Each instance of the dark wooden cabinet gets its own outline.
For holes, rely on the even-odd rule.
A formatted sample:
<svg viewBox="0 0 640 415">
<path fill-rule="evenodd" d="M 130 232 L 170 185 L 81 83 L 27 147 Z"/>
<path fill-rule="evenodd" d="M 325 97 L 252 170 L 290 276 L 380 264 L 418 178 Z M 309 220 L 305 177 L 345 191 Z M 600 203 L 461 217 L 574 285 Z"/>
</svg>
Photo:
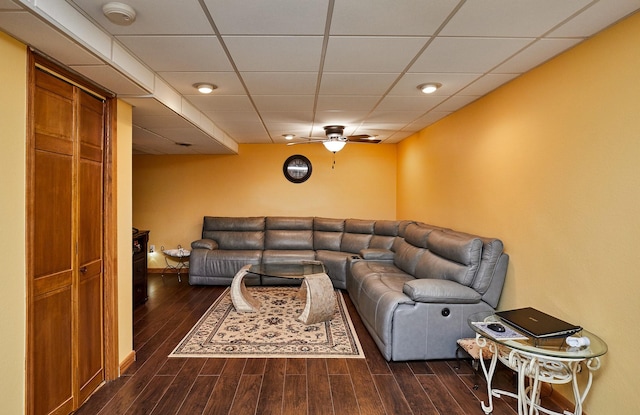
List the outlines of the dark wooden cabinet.
<svg viewBox="0 0 640 415">
<path fill-rule="evenodd" d="M 140 231 L 133 233 L 133 307 L 135 308 L 147 301 L 147 255 L 148 249 L 149 231 Z"/>
</svg>

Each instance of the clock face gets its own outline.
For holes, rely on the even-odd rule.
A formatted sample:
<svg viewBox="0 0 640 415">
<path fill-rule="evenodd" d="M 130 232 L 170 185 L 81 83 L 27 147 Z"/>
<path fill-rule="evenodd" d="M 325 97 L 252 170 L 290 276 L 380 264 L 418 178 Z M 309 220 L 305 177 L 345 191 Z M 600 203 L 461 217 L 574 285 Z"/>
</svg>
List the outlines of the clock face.
<svg viewBox="0 0 640 415">
<path fill-rule="evenodd" d="M 300 155 L 295 155 L 288 157 L 283 166 L 283 172 L 286 178 L 290 181 L 294 183 L 301 183 L 307 180 L 310 176 L 312 171 L 312 167 L 311 163 L 307 157 Z"/>
</svg>

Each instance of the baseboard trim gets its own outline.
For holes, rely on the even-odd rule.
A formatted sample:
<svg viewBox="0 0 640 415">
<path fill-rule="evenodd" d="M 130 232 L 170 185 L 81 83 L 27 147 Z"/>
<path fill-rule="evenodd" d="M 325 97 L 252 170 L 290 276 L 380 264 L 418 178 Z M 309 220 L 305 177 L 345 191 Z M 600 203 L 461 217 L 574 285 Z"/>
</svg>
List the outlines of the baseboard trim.
<svg viewBox="0 0 640 415">
<path fill-rule="evenodd" d="M 563 395 L 556 390 L 549 384 L 545 383 L 541 383 L 541 396 L 551 396 L 551 398 L 554 402 L 562 407 L 565 411 L 569 412 L 574 411 L 575 407 L 574 403 L 568 398 Z M 586 412 L 582 411 L 582 415 L 588 415 Z"/>
<path fill-rule="evenodd" d="M 119 367 L 119 371 L 120 377 L 136 360 L 136 355 L 135 350 L 132 350 L 120 363 Z"/>
<path fill-rule="evenodd" d="M 177 270 L 172 268 L 168 269 L 164 268 L 148 268 L 147 272 L 150 274 L 177 274 Z M 188 275 L 189 271 L 189 267 L 185 267 L 180 269 L 180 274 L 183 275 Z"/>
</svg>

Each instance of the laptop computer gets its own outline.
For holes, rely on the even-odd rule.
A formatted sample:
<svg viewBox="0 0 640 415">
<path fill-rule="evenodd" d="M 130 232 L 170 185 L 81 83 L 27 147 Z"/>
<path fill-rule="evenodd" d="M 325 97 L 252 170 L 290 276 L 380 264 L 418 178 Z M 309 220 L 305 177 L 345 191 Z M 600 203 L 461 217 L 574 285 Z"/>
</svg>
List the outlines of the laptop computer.
<svg viewBox="0 0 640 415">
<path fill-rule="evenodd" d="M 531 307 L 496 312 L 495 314 L 508 324 L 535 338 L 546 338 L 565 337 L 583 330 L 580 326 L 574 325 L 542 312 Z"/>
</svg>

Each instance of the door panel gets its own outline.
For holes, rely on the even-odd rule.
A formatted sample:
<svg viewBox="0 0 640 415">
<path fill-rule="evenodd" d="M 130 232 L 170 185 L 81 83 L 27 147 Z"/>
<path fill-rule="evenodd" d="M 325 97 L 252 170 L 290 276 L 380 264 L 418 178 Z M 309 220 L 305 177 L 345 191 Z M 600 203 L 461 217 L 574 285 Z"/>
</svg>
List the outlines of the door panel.
<svg viewBox="0 0 640 415">
<path fill-rule="evenodd" d="M 78 133 L 80 149 L 78 184 L 78 251 L 79 273 L 78 308 L 78 367 L 79 399 L 81 403 L 104 380 L 103 327 L 103 271 L 102 267 L 103 239 L 103 175 L 102 146 L 104 134 L 103 125 L 103 102 L 82 91 L 79 96 L 79 106 Z"/>
</svg>

